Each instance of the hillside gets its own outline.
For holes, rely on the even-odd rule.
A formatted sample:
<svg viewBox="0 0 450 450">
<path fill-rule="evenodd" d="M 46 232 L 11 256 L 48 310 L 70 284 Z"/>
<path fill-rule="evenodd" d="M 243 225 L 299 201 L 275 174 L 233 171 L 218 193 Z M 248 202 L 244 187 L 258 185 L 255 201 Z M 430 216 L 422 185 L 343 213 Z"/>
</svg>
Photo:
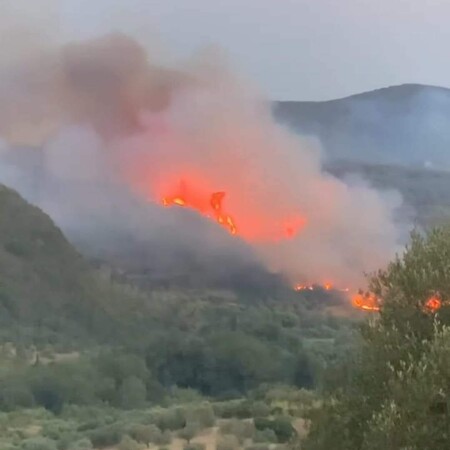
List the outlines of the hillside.
<svg viewBox="0 0 450 450">
<path fill-rule="evenodd" d="M 444 88 L 411 84 L 405 84 L 354 95 L 346 98 L 321 102 L 278 102 L 274 104 L 274 115 L 282 123 L 287 125 L 297 132 L 318 138 L 322 145 L 329 159 L 345 159 L 374 163 L 422 166 L 436 166 L 442 168 L 450 168 L 450 134 L 448 126 L 450 118 L 450 90 Z"/>
<path fill-rule="evenodd" d="M 108 336 L 108 324 L 113 324 L 111 302 L 109 300 L 108 287 L 100 282 L 88 264 L 70 244 L 48 216 L 39 209 L 29 204 L 16 193 L 4 186 L 0 186 L 0 305 L 1 341 L 11 339 L 18 342 L 35 344 L 53 342 L 69 342 L 72 337 L 84 342 L 95 336 Z"/>
</svg>

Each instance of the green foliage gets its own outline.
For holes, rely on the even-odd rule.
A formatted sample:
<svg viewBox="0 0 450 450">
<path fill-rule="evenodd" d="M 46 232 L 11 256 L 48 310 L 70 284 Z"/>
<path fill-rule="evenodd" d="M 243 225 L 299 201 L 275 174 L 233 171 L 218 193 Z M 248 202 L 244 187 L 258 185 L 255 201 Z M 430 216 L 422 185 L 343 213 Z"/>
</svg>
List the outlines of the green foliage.
<svg viewBox="0 0 450 450">
<path fill-rule="evenodd" d="M 142 449 L 146 447 L 144 446 L 143 446 L 128 436 L 124 436 L 118 446 L 118 450 L 144 450 Z"/>
<path fill-rule="evenodd" d="M 115 445 L 119 443 L 124 435 L 122 427 L 115 425 L 109 425 L 97 429 L 89 433 L 88 436 L 94 447 L 98 447 L 101 448 Z"/>
<path fill-rule="evenodd" d="M 45 438 L 39 437 L 35 437 L 37 438 L 32 438 L 24 440 L 21 445 L 21 449 L 24 450 L 57 450 L 57 448 L 56 444 L 53 440 Z"/>
<path fill-rule="evenodd" d="M 189 422 L 191 423 L 187 423 L 185 427 L 178 432 L 178 436 L 182 439 L 184 439 L 189 443 L 198 433 L 201 429 L 200 425 L 194 422 Z"/>
<path fill-rule="evenodd" d="M 126 378 L 123 382 L 119 390 L 120 406 L 125 409 L 139 408 L 144 406 L 146 402 L 146 387 L 144 383 L 138 378 L 134 376 Z"/>
<path fill-rule="evenodd" d="M 221 433 L 225 435 L 232 435 L 236 437 L 241 444 L 246 439 L 252 439 L 255 434 L 255 427 L 252 421 L 245 420 L 231 419 L 221 423 L 220 428 Z"/>
<path fill-rule="evenodd" d="M 272 429 L 267 428 L 263 430 L 258 430 L 255 434 L 253 439 L 255 443 L 278 443 L 278 439 L 276 434 L 275 433 Z"/>
<path fill-rule="evenodd" d="M 383 305 L 379 318 L 368 322 L 362 329 L 363 341 L 359 352 L 350 363 L 350 376 L 343 379 L 341 386 L 333 390 L 321 408 L 312 411 L 311 417 L 313 421 L 309 436 L 304 445 L 305 449 L 324 450 L 330 448 L 372 450 L 380 448 L 391 450 L 403 448 L 414 450 L 436 450 L 448 448 L 449 443 L 448 426 L 448 400 L 450 396 L 450 365 L 449 327 L 450 319 L 448 301 L 450 297 L 450 228 L 433 230 L 426 237 L 413 233 L 411 244 L 403 255 L 373 277 L 371 287 L 383 300 Z M 439 295 L 443 303 L 442 308 L 433 312 L 426 307 L 427 299 L 432 295 Z"/>
<path fill-rule="evenodd" d="M 186 409 L 186 417 L 189 422 L 197 423 L 200 427 L 205 428 L 213 427 L 216 421 L 215 416 L 214 410 L 210 404 L 202 404 L 202 405 Z"/>
<path fill-rule="evenodd" d="M 89 450 L 93 449 L 92 444 L 90 440 L 86 438 L 85 438 L 78 440 L 69 445 L 67 450 Z"/>
<path fill-rule="evenodd" d="M 257 418 L 256 417 L 254 421 L 256 429 L 260 431 L 269 430 L 273 431 L 276 437 L 278 442 L 283 443 L 287 442 L 295 436 L 296 432 L 289 418 L 280 416 L 275 418 L 276 419 Z"/>
<path fill-rule="evenodd" d="M 161 443 L 162 435 L 161 430 L 155 425 L 151 424 L 149 425 L 137 424 L 132 427 L 130 431 L 131 437 L 138 442 L 146 444 L 147 446 L 151 443 Z"/>
</svg>

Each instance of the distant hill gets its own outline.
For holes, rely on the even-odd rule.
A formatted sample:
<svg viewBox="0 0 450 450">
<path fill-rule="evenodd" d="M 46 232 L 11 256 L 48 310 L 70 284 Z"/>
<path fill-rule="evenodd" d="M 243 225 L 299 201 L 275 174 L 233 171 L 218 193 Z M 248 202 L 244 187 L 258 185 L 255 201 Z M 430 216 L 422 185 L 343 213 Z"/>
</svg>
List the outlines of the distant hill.
<svg viewBox="0 0 450 450">
<path fill-rule="evenodd" d="M 332 160 L 345 159 L 362 162 L 382 163 L 445 168 L 450 168 L 450 89 L 413 84 L 407 84 L 399 86 L 394 86 L 335 100 L 319 102 L 275 102 L 274 107 L 274 114 L 277 119 L 299 133 L 318 138 L 322 145 L 328 158 Z"/>
</svg>

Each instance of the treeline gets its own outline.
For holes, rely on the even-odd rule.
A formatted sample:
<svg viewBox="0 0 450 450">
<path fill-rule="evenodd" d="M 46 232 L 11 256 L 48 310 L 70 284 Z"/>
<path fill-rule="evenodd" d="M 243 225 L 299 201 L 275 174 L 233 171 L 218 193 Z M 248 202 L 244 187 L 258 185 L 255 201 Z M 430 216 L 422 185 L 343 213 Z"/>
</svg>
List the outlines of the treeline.
<svg viewBox="0 0 450 450">
<path fill-rule="evenodd" d="M 302 301 L 267 304 L 241 304 L 237 301 L 211 292 L 188 292 L 164 291 L 149 297 L 131 298 L 129 305 L 119 305 L 114 319 L 116 333 L 109 341 L 99 339 L 97 346 L 83 347 L 84 339 L 79 340 L 79 356 L 64 361 L 64 353 L 77 348 L 76 338 L 66 347 L 66 336 L 56 329 L 51 334 L 39 329 L 34 330 L 41 338 L 33 356 L 23 351 L 28 347 L 13 334 L 14 357 L 3 359 L 0 375 L 0 409 L 9 410 L 20 407 L 42 406 L 58 414 L 65 404 L 105 404 L 122 408 L 138 408 L 159 403 L 174 386 L 193 389 L 204 395 L 217 398 L 232 398 L 241 396 L 263 384 L 281 383 L 301 388 L 311 388 L 318 384 L 325 365 L 339 358 L 340 353 L 350 344 L 347 331 L 348 321 L 325 316 L 312 304 L 309 310 Z M 112 323 L 105 323 L 105 329 L 110 333 Z M 100 337 L 104 330 L 94 330 Z M 96 325 L 102 328 L 102 321 L 98 320 Z M 45 342 L 45 335 L 53 338 Z"/>
</svg>

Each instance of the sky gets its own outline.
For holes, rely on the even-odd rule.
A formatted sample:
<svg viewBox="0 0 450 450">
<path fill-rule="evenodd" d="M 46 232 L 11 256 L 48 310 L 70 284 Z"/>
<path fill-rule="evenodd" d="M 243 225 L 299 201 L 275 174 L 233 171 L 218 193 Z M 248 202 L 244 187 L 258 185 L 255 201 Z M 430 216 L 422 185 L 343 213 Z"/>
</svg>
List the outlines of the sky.
<svg viewBox="0 0 450 450">
<path fill-rule="evenodd" d="M 233 66 L 257 85 L 270 99 L 287 100 L 326 100 L 387 86 L 405 83 L 420 83 L 450 87 L 450 61 L 448 46 L 450 39 L 450 0 L 62 0 L 64 4 L 64 21 L 71 33 L 79 38 L 114 29 L 133 33 L 153 51 L 168 54 L 173 58 L 184 58 L 205 47 L 216 46 L 224 50 Z"/>
</svg>

